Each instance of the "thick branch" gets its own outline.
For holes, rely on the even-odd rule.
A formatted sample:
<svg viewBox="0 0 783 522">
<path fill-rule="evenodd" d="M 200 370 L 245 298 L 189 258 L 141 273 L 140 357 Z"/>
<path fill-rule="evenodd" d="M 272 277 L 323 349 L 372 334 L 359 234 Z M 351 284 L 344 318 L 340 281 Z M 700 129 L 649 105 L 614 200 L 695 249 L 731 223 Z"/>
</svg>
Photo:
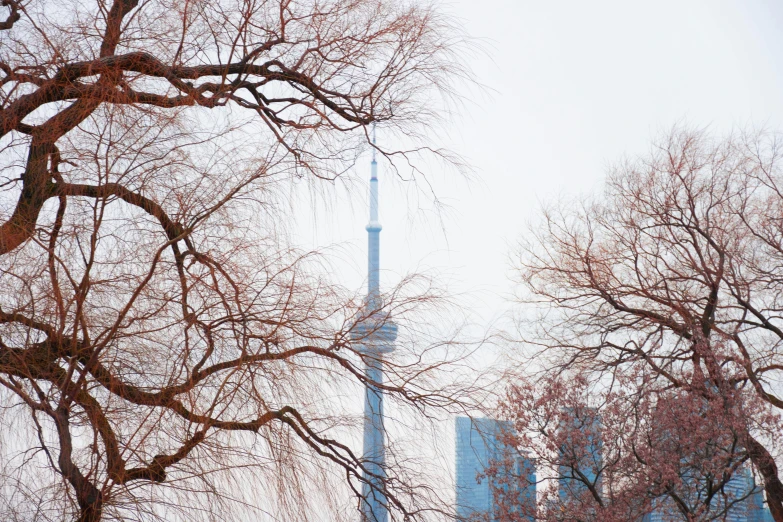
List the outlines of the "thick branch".
<svg viewBox="0 0 783 522">
<path fill-rule="evenodd" d="M 117 183 L 109 183 L 99 186 L 68 183 L 64 184 L 57 184 L 56 189 L 57 193 L 66 196 L 78 196 L 96 198 L 107 198 L 114 196 L 130 204 L 141 208 L 149 214 L 157 219 L 163 228 L 169 240 L 173 240 L 181 236 L 185 231 L 182 225 L 173 221 L 158 203 Z"/>
<path fill-rule="evenodd" d="M 11 28 L 21 17 L 19 10 L 19 5 L 18 1 L 14 0 L 3 0 L 0 4 L 5 7 L 9 7 L 10 11 L 8 16 L 4 22 L 0 22 L 0 30 L 6 30 Z"/>
</svg>

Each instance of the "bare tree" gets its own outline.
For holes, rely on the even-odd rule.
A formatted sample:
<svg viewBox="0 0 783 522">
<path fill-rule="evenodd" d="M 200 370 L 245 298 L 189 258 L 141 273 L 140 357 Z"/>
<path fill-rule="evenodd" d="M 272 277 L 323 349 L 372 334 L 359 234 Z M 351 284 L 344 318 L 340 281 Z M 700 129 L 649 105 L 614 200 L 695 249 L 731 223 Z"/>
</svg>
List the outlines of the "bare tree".
<svg viewBox="0 0 783 522">
<path fill-rule="evenodd" d="M 604 194 L 591 200 L 547 209 L 533 240 L 523 246 L 519 269 L 527 291 L 524 299 L 539 305 L 542 314 L 537 333 L 527 339 L 543 348 L 539 354 L 550 372 L 585 371 L 593 382 L 612 382 L 644 369 L 655 382 L 652 390 L 677 390 L 713 404 L 723 401 L 726 416 L 738 418 L 732 422 L 739 444 L 761 477 L 774 519 L 783 522 L 783 489 L 776 459 L 780 431 L 766 429 L 777 424 L 783 406 L 778 383 L 782 367 L 781 274 L 783 247 L 783 172 L 780 167 L 779 135 L 757 134 L 714 139 L 704 133 L 676 129 L 645 157 L 622 163 L 610 174 Z M 738 403 L 731 399 L 740 393 L 749 398 Z"/>
<path fill-rule="evenodd" d="M 5 519 L 60 519 L 71 512 L 79 522 L 111 518 L 226 518 L 226 506 L 250 505 L 260 510 L 287 510 L 287 517 L 305 519 L 307 506 L 335 502 L 326 484 L 337 476 L 358 495 L 364 464 L 350 447 L 350 428 L 337 397 L 351 383 L 364 383 L 362 356 L 349 343 L 354 326 L 374 311 L 319 275 L 318 258 L 295 250 L 286 239 L 286 221 L 293 220 L 279 200 L 287 181 L 303 177 L 331 180 L 350 167 L 371 123 L 412 134 L 433 109 L 433 96 L 445 92 L 458 69 L 451 26 L 430 7 L 381 0 L 271 1 L 128 0 L 43 2 L 3 1 L 8 17 L 0 26 L 0 112 L 3 170 L 0 221 L 0 374 L 3 432 L 0 447 L 0 511 Z M 421 347 L 390 363 L 385 383 L 371 383 L 415 408 L 442 407 L 456 400 L 452 389 L 440 389 Z M 381 317 L 392 314 L 400 324 L 432 295 L 409 280 L 387 297 Z M 422 508 L 408 483 L 390 470 L 385 493 L 394 512 L 414 518 Z"/>
</svg>

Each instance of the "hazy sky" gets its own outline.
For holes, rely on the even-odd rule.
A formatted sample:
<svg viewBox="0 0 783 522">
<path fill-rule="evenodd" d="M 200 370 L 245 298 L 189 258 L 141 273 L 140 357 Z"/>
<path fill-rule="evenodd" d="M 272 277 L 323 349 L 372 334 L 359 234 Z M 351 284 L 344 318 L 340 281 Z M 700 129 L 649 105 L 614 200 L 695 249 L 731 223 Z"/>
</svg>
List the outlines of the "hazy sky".
<svg viewBox="0 0 783 522">
<path fill-rule="evenodd" d="M 653 139 L 677 124 L 704 127 L 719 134 L 750 126 L 783 129 L 783 0 L 723 0 L 587 1 L 460 0 L 442 4 L 486 50 L 469 58 L 467 64 L 485 89 L 464 88 L 464 101 L 454 118 L 433 130 L 433 137 L 460 154 L 473 166 L 473 179 L 461 178 L 452 171 L 429 171 L 427 179 L 446 209 L 438 214 L 432 212 L 432 196 L 425 192 L 426 183 L 414 185 L 392 175 L 386 163 L 380 164 L 382 286 L 389 287 L 405 274 L 423 270 L 459 294 L 465 309 L 473 311 L 480 332 L 509 309 L 509 256 L 543 201 L 599 190 L 608 167 L 626 156 L 644 155 Z M 338 190 L 328 206 L 301 213 L 297 225 L 304 245 L 329 249 L 338 280 L 359 291 L 366 276 L 366 231 L 368 194 L 358 183 L 349 192 Z M 407 430 L 423 453 L 453 479 L 453 467 L 452 424 L 445 421 L 433 428 L 441 431 L 431 448 L 418 431 Z M 369 156 L 360 161 L 353 175 L 365 181 L 369 176 Z M 392 405 L 385 410 L 393 428 L 400 417 Z M 476 353 L 480 365 L 492 363 L 491 351 Z M 391 431 L 391 440 L 404 443 L 405 429 Z M 453 495 L 450 481 L 439 484 Z"/>
<path fill-rule="evenodd" d="M 486 89 L 465 89 L 466 97 L 459 115 L 434 131 L 472 165 L 475 178 L 469 181 L 450 173 L 431 173 L 434 191 L 449 208 L 438 216 L 428 211 L 431 201 L 381 167 L 382 281 L 387 287 L 405 273 L 423 269 L 447 282 L 453 290 L 470 293 L 472 307 L 485 321 L 504 310 L 501 294 L 512 290 L 508 279 L 509 253 L 543 200 L 599 189 L 608 166 L 622 158 L 645 153 L 652 138 L 679 122 L 721 133 L 751 125 L 783 130 L 783 1 L 748 0 L 562 1 L 458 0 L 440 5 L 460 20 L 469 35 L 486 50 L 469 59 L 467 64 Z M 319 213 L 302 225 L 312 230 L 315 245 L 337 245 L 341 279 L 357 289 L 364 278 L 366 242 L 366 196 L 361 190 L 327 212 Z M 361 161 L 356 174 L 368 177 L 370 167 Z"/>
</svg>

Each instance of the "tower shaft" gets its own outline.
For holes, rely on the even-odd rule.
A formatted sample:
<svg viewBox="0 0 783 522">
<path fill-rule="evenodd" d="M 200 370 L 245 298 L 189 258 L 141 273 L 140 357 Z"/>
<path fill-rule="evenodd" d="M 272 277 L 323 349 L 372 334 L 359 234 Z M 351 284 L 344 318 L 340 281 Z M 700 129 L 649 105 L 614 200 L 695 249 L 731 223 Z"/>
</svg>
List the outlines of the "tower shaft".
<svg viewBox="0 0 783 522">
<path fill-rule="evenodd" d="M 386 478 L 385 463 L 385 455 L 383 403 L 383 391 L 368 384 L 365 389 L 365 401 L 364 440 L 363 459 L 366 467 L 365 478 L 362 488 L 363 503 L 362 508 L 362 522 L 387 522 L 388 518 L 387 500 L 383 492 L 383 482 Z M 383 361 L 379 358 L 367 358 L 365 365 L 365 374 L 368 381 L 383 382 Z"/>
</svg>

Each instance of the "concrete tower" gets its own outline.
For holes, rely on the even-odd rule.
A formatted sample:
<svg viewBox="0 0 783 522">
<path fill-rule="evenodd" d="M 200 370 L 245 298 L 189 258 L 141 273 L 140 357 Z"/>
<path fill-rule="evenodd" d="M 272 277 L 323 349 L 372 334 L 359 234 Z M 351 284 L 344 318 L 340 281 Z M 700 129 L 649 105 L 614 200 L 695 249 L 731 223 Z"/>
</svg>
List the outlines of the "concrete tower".
<svg viewBox="0 0 783 522">
<path fill-rule="evenodd" d="M 365 305 L 365 319 L 353 329 L 352 338 L 358 344 L 365 363 L 365 373 L 368 383 L 365 389 L 363 457 L 365 469 L 362 490 L 362 522 L 388 522 L 387 498 L 380 492 L 386 475 L 385 468 L 385 457 L 383 399 L 383 391 L 369 383 L 383 383 L 383 355 L 394 350 L 394 344 L 397 334 L 397 327 L 383 310 L 379 286 L 379 236 L 382 228 L 378 218 L 378 186 L 376 152 L 374 148 L 372 154 L 370 186 L 370 220 L 366 227 L 368 234 L 368 290 Z M 375 145 L 375 130 L 374 125 L 372 139 Z"/>
</svg>

